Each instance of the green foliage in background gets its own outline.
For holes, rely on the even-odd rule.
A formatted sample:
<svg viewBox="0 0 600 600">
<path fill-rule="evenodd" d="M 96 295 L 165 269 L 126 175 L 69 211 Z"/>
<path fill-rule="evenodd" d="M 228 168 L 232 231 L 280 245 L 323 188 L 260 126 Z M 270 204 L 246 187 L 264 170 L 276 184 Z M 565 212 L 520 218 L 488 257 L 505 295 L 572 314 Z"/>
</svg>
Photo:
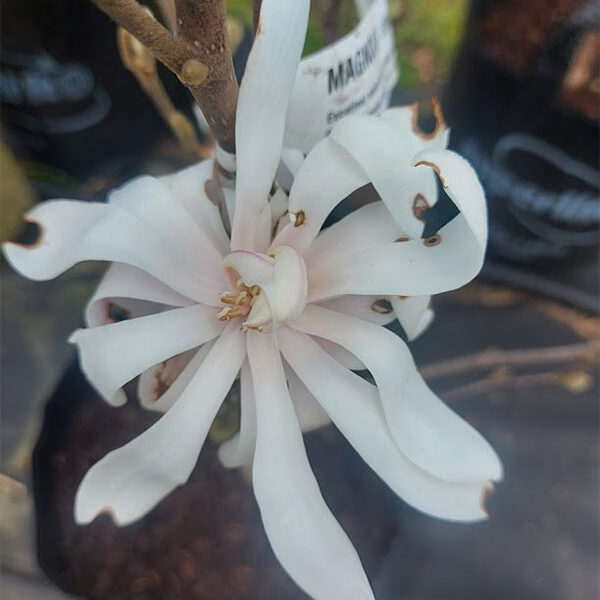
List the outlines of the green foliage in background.
<svg viewBox="0 0 600 600">
<path fill-rule="evenodd" d="M 408 87 L 423 83 L 443 84 L 448 76 L 463 31 L 468 0 L 389 0 L 390 16 L 394 23 L 400 73 L 399 86 Z M 304 54 L 309 54 L 325 46 L 327 38 L 332 34 L 324 26 L 324 16 L 332 0 L 312 0 L 310 23 L 304 50 Z M 347 33 L 357 22 L 356 12 L 353 0 L 343 0 L 337 19 L 337 36 Z M 248 24 L 252 24 L 252 0 L 226 0 L 227 9 L 229 14 L 238 18 Z"/>
</svg>

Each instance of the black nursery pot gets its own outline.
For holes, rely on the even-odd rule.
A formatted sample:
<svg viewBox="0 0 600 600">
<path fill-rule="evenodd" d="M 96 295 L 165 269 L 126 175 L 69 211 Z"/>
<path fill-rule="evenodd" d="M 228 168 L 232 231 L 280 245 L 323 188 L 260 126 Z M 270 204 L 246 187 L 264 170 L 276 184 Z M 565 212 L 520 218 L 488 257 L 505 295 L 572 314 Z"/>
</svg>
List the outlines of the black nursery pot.
<svg viewBox="0 0 600 600">
<path fill-rule="evenodd" d="M 67 592 L 91 600 L 273 600 L 298 600 L 308 598 L 290 579 L 276 560 L 265 536 L 248 473 L 226 470 L 218 461 L 215 442 L 207 440 L 189 482 L 172 493 L 141 521 L 123 528 L 116 527 L 108 515 L 101 515 L 88 526 L 76 526 L 73 519 L 74 496 L 80 481 L 89 467 L 111 450 L 127 442 L 151 425 L 156 419 L 155 415 L 139 408 L 135 399 L 122 408 L 110 407 L 96 395 L 73 364 L 47 405 L 42 432 L 34 453 L 33 469 L 39 564 L 51 580 Z M 372 581 L 397 529 L 397 510 L 400 502 L 365 464 L 337 430 L 330 426 L 304 436 L 307 452 L 327 503 L 348 534 L 360 555 L 369 577 Z"/>
<path fill-rule="evenodd" d="M 574 263 L 596 257 L 600 238 L 600 128 L 600 4 L 586 0 L 477 0 L 472 7 L 466 36 L 444 99 L 445 114 L 452 129 L 451 146 L 473 164 L 485 188 L 490 212 L 489 252 L 492 257 L 544 267 L 553 266 L 556 261 Z"/>
</svg>

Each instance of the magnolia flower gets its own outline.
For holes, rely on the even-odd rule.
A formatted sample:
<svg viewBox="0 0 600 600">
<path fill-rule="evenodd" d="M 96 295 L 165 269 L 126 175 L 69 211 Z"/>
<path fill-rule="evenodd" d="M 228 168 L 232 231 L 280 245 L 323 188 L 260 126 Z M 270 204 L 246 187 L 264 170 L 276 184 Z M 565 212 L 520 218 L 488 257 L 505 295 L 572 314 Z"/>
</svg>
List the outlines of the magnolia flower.
<svg viewBox="0 0 600 600">
<path fill-rule="evenodd" d="M 221 155 L 236 172 L 235 193 L 224 191 L 231 213 L 231 237 L 206 191 L 214 182 L 212 160 L 163 178 L 139 177 L 110 194 L 106 204 L 59 200 L 39 204 L 25 218 L 38 224 L 42 235 L 34 246 L 4 245 L 5 256 L 24 276 L 40 280 L 53 278 L 81 260 L 104 260 L 112 263 L 86 310 L 87 328 L 76 331 L 70 340 L 77 345 L 83 371 L 100 394 L 113 405 L 125 403 L 123 385 L 138 375 L 141 403 L 166 414 L 130 443 L 109 453 L 86 473 L 76 496 L 75 518 L 82 525 L 107 510 L 121 526 L 140 518 L 189 477 L 215 415 L 238 374 L 242 383 L 240 431 L 220 448 L 220 460 L 229 467 L 252 464 L 254 490 L 268 538 L 280 562 L 294 580 L 315 600 L 370 599 L 374 597 L 356 551 L 325 503 L 307 459 L 301 432 L 332 421 L 367 463 L 405 502 L 432 516 L 458 521 L 485 519 L 484 497 L 503 471 L 495 452 L 472 427 L 449 409 L 424 383 L 403 340 L 384 326 L 397 317 L 411 338 L 419 334 L 430 320 L 429 295 L 460 287 L 476 275 L 482 263 L 487 233 L 484 195 L 475 173 L 461 157 L 445 149 L 449 133 L 438 115 L 438 125 L 431 135 L 418 131 L 415 108 L 390 109 L 380 116 L 346 117 L 310 152 L 296 174 L 288 197 L 273 181 L 280 160 L 287 107 L 304 40 L 309 0 L 263 0 L 260 24 L 241 86 L 237 114 L 237 157 Z M 460 213 L 434 236 L 423 238 L 422 209 L 437 202 L 437 177 Z M 381 198 L 323 230 L 324 219 L 348 194 L 371 182 Z M 123 307 L 130 318 L 112 323 L 112 305 Z M 368 368 L 374 385 L 353 371 Z"/>
</svg>

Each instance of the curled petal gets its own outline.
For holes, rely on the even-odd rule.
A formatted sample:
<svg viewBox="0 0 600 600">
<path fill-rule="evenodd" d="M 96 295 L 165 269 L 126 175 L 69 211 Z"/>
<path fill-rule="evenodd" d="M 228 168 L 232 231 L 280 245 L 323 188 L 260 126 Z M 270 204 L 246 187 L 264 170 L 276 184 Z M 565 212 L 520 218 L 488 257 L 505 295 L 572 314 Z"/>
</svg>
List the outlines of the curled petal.
<svg viewBox="0 0 600 600">
<path fill-rule="evenodd" d="M 240 377 L 240 431 L 219 447 L 218 455 L 223 465 L 230 469 L 252 464 L 254 456 L 256 441 L 256 404 L 249 363 L 246 361 L 242 366 Z"/>
<path fill-rule="evenodd" d="M 322 497 L 316 480 L 308 462 L 299 426 L 290 398 L 276 340 L 273 335 L 248 332 L 248 354 L 256 398 L 257 420 L 257 440 L 253 468 L 253 483 L 265 530 L 277 558 L 295 582 L 315 600 L 337 600 L 341 598 L 357 600 L 373 600 L 373 595 L 358 556 L 347 536 L 329 510 Z"/>
<path fill-rule="evenodd" d="M 319 305 L 331 310 L 357 317 L 381 326 L 385 326 L 396 319 L 393 306 L 386 296 L 346 295 L 319 303 Z"/>
<path fill-rule="evenodd" d="M 276 333 L 283 355 L 307 387 L 325 409 L 337 427 L 371 468 L 381 477 L 394 492 L 415 508 L 433 516 L 454 521 L 478 521 L 487 517 L 482 501 L 490 490 L 489 481 L 471 482 L 449 482 L 438 478 L 416 466 L 399 450 L 391 436 L 380 405 L 377 388 L 359 376 L 344 368 L 324 352 L 310 337 L 288 328 L 282 328 Z"/>
<path fill-rule="evenodd" d="M 263 0 L 256 34 L 240 89 L 236 120 L 237 175 L 236 184 L 236 207 L 232 230 L 232 249 L 255 250 L 253 236 L 255 224 L 266 202 L 280 160 L 283 142 L 286 113 L 304 43 L 309 11 L 309 0 Z"/>
<path fill-rule="evenodd" d="M 289 212 L 293 220 L 274 239 L 271 249 L 281 245 L 288 245 L 303 253 L 321 229 L 325 220 L 335 206 L 355 190 L 369 182 L 367 176 L 345 150 L 327 137 L 316 145 L 306 158 L 299 170 L 289 194 Z"/>
<path fill-rule="evenodd" d="M 121 263 L 112 263 L 107 270 L 94 294 L 86 306 L 85 316 L 87 327 L 95 327 L 110 322 L 108 310 L 112 300 L 125 298 L 145 301 L 162 305 L 173 306 L 188 306 L 194 303 L 191 300 L 173 290 L 155 278 L 135 267 Z M 139 313 L 131 316 L 141 316 Z M 116 302 L 121 306 L 123 302 Z"/>
<path fill-rule="evenodd" d="M 386 206 L 383 202 L 376 201 L 358 208 L 337 222 L 322 230 L 306 250 L 303 255 L 309 269 L 323 260 L 323 256 L 332 257 L 342 256 L 376 247 L 385 242 L 393 242 L 406 235 L 394 220 Z"/>
<path fill-rule="evenodd" d="M 443 403 L 427 386 L 418 372 L 408 349 L 402 340 L 391 331 L 359 319 L 314 306 L 308 306 L 302 316 L 292 323 L 292 327 L 305 333 L 322 337 L 341 345 L 354 354 L 366 365 L 376 382 L 385 415 L 392 435 L 399 449 L 415 464 L 438 478 L 450 481 L 477 481 L 498 480 L 502 478 L 502 466 L 494 450 L 478 432 Z"/>
<path fill-rule="evenodd" d="M 26 220 L 38 223 L 42 231 L 40 240 L 30 247 L 6 242 L 3 247 L 6 258 L 15 269 L 30 279 L 43 280 L 54 278 L 78 262 L 89 260 L 120 262 L 134 266 L 150 274 L 181 294 L 196 301 L 218 306 L 218 293 L 223 290 L 221 267 L 217 271 L 208 266 L 205 275 L 198 272 L 198 262 L 192 255 L 187 255 L 166 236 L 119 205 L 60 200 L 40 203 L 27 213 Z"/>
<path fill-rule="evenodd" d="M 394 310 L 394 312 L 406 334 L 409 341 L 416 339 L 426 330 L 433 320 L 434 313 L 430 306 L 432 301 L 430 296 L 390 296 L 389 300 Z"/>
<path fill-rule="evenodd" d="M 339 121 L 331 132 L 331 138 L 351 155 L 365 172 L 395 220 L 407 236 L 419 238 L 423 232 L 424 221 L 415 214 L 413 209 L 414 199 L 418 196 L 422 197 L 430 207 L 437 202 L 437 188 L 434 174 L 430 171 L 414 169 L 412 162 L 414 152 L 410 145 L 406 143 L 406 137 L 393 130 L 384 119 L 370 116 L 352 115 Z"/>
<path fill-rule="evenodd" d="M 244 337 L 235 324 L 231 324 L 219 339 L 175 405 L 155 424 L 129 443 L 111 452 L 92 467 L 83 478 L 75 497 L 75 519 L 78 524 L 90 523 L 100 512 L 108 511 L 118 525 L 126 525 L 144 516 L 162 499 L 178 486 L 186 482 L 195 464 L 209 428 L 245 357 Z"/>
<path fill-rule="evenodd" d="M 314 302 L 346 294 L 405 295 L 409 296 L 428 295 L 456 289 L 467 283 L 477 275 L 483 263 L 487 233 L 487 219 L 484 193 L 474 171 L 466 161 L 452 151 L 424 151 L 415 158 L 417 168 L 430 168 L 438 173 L 448 195 L 461 212 L 434 236 L 423 240 L 417 239 L 388 243 L 359 252 L 351 252 L 311 266 L 309 273 L 309 301 Z"/>
<path fill-rule="evenodd" d="M 213 308 L 202 305 L 195 305 L 88 329 L 80 329 L 74 332 L 69 341 L 77 345 L 82 369 L 89 381 L 108 402 L 119 405 L 125 402 L 125 395 L 120 389 L 125 383 L 150 367 L 177 354 L 200 345 L 218 336 L 224 328 L 224 324 L 217 319 Z"/>
</svg>

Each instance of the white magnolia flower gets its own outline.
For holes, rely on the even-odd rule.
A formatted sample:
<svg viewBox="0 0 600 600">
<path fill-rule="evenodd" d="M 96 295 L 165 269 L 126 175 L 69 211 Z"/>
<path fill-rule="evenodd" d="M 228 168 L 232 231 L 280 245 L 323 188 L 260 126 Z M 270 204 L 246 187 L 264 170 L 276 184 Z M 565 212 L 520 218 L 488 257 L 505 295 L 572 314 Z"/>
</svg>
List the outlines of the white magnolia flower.
<svg viewBox="0 0 600 600">
<path fill-rule="evenodd" d="M 281 153 L 286 109 L 303 45 L 309 7 L 308 0 L 263 0 L 260 25 L 241 87 L 237 117 L 237 172 L 231 239 L 205 189 L 214 172 L 211 160 L 165 178 L 139 177 L 111 194 L 106 204 L 59 200 L 39 204 L 26 217 L 40 225 L 42 238 L 33 246 L 4 245 L 5 256 L 24 276 L 40 280 L 55 277 L 79 261 L 101 260 L 113 262 L 86 310 L 87 328 L 73 333 L 85 374 L 104 399 L 116 405 L 126 401 L 121 386 L 141 373 L 139 389 L 142 402 L 166 414 L 136 439 L 104 456 L 84 477 L 76 498 L 76 522 L 85 524 L 107 509 L 119 525 L 142 517 L 170 492 L 189 478 L 216 412 L 239 373 L 241 380 L 241 424 L 239 433 L 220 448 L 220 458 L 229 468 L 252 463 L 254 489 L 267 535 L 280 562 L 296 582 L 315 599 L 370 599 L 373 595 L 354 547 L 324 502 L 306 456 L 301 432 L 332 421 L 370 466 L 405 502 L 433 516 L 458 521 L 485 519 L 483 500 L 493 481 L 502 478 L 502 466 L 490 445 L 469 425 L 441 402 L 422 380 L 403 340 L 383 326 L 397 316 L 410 337 L 419 334 L 430 320 L 429 295 L 460 287 L 476 275 L 482 263 L 487 233 L 484 195 L 474 172 L 462 158 L 445 149 L 448 133 L 442 122 L 430 136 L 418 131 L 413 108 L 390 109 L 380 117 L 346 117 L 307 157 L 295 177 L 288 201 L 280 188 L 270 194 Z M 461 212 L 435 236 L 424 239 L 420 209 L 437 201 L 436 176 Z M 370 181 L 383 200 L 363 206 L 331 227 L 321 230 L 327 215 L 346 196 Z M 132 318 L 111 323 L 110 303 L 124 307 Z M 368 368 L 375 386 L 352 371 Z M 157 377 L 170 387 L 160 394 Z"/>
</svg>

